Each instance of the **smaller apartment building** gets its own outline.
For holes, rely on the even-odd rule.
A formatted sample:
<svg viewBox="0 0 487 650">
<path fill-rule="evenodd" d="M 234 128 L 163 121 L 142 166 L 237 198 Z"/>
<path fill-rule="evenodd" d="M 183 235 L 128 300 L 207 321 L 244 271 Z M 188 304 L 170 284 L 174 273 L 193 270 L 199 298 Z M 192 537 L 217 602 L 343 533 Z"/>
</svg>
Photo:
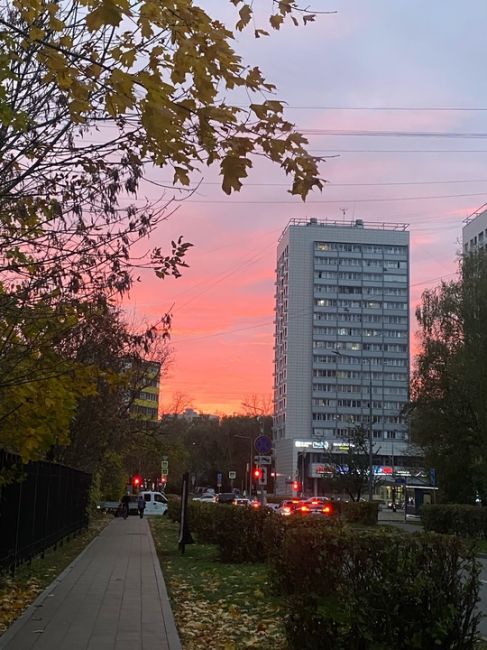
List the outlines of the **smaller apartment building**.
<svg viewBox="0 0 487 650">
<path fill-rule="evenodd" d="M 132 419 L 158 421 L 159 417 L 160 374 L 161 368 L 160 363 L 149 361 L 138 362 L 136 367 L 130 362 L 130 370 L 133 374 L 133 389 L 129 412 Z"/>
</svg>

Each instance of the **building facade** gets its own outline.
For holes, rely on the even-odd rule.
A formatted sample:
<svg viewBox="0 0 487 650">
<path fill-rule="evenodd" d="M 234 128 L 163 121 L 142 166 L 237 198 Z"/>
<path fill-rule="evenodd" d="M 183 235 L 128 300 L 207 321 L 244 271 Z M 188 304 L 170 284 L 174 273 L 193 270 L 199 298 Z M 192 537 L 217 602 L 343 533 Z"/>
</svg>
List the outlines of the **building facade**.
<svg viewBox="0 0 487 650">
<path fill-rule="evenodd" d="M 362 426 L 372 435 L 375 473 L 391 471 L 396 475 L 407 462 L 408 433 L 403 408 L 408 400 L 409 372 L 409 235 L 405 225 L 331 221 L 295 219 L 291 221 L 283 232 L 278 245 L 276 276 L 274 392 L 274 425 L 273 429 L 277 494 L 290 493 L 289 483 L 294 480 L 302 481 L 306 492 L 320 493 L 320 478 L 330 457 L 339 459 L 351 428 Z"/>
<path fill-rule="evenodd" d="M 129 412 L 130 418 L 138 420 L 146 420 L 157 422 L 159 418 L 159 401 L 160 385 L 161 363 L 152 361 L 140 361 L 135 364 L 131 362 L 128 364 L 132 377 L 133 388 L 132 392 Z"/>
<path fill-rule="evenodd" d="M 463 244 L 462 249 L 464 254 L 475 251 L 487 250 L 487 204 L 486 203 L 464 220 L 464 226 L 462 230 L 462 236 Z"/>
</svg>

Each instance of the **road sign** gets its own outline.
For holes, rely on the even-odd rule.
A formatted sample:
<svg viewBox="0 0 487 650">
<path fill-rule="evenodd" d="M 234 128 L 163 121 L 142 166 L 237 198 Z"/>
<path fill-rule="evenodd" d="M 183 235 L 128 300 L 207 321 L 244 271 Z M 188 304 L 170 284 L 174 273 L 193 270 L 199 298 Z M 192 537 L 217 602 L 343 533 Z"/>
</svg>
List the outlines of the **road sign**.
<svg viewBox="0 0 487 650">
<path fill-rule="evenodd" d="M 222 485 L 222 480 L 223 476 L 221 472 L 218 472 L 217 475 L 217 487 L 221 487 Z"/>
<path fill-rule="evenodd" d="M 268 485 L 267 484 L 267 468 L 268 467 L 264 466 L 260 468 L 261 472 L 258 480 L 258 484 L 264 486 Z"/>
<path fill-rule="evenodd" d="M 162 460 L 161 463 L 161 475 L 169 474 L 168 473 L 168 460 Z"/>
<path fill-rule="evenodd" d="M 255 461 L 256 464 L 261 465 L 268 465 L 272 464 L 272 457 L 270 456 L 265 456 L 259 455 L 261 456 L 256 456 L 254 457 Z"/>
<path fill-rule="evenodd" d="M 272 440 L 268 436 L 262 435 L 257 437 L 254 443 L 255 449 L 258 453 L 266 455 L 272 453 Z"/>
<path fill-rule="evenodd" d="M 231 481 L 232 480 L 236 479 L 236 471 L 229 471 L 228 473 L 228 477 Z"/>
</svg>

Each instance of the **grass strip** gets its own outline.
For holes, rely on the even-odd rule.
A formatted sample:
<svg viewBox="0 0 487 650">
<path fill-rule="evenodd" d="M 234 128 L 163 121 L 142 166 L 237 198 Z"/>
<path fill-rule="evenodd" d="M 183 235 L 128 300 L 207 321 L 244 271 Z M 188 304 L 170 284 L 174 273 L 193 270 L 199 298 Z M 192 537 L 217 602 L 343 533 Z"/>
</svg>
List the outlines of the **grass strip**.
<svg viewBox="0 0 487 650">
<path fill-rule="evenodd" d="M 219 561 L 216 546 L 197 544 L 187 546 L 185 554 L 181 555 L 177 547 L 179 525 L 164 518 L 152 518 L 150 522 L 154 540 L 171 600 L 172 607 L 184 650 L 241 650 L 247 648 L 263 648 L 271 650 L 283 650 L 287 648 L 283 620 L 284 608 L 281 600 L 270 593 L 266 566 L 262 564 L 227 564 Z"/>
<path fill-rule="evenodd" d="M 21 614 L 30 603 L 73 561 L 94 537 L 111 521 L 111 517 L 105 516 L 96 516 L 90 522 L 89 526 L 85 531 L 54 549 L 47 549 L 43 559 L 39 556 L 35 558 L 29 563 L 24 564 L 17 568 L 14 576 L 7 574 L 0 574 L 0 636 Z"/>
</svg>

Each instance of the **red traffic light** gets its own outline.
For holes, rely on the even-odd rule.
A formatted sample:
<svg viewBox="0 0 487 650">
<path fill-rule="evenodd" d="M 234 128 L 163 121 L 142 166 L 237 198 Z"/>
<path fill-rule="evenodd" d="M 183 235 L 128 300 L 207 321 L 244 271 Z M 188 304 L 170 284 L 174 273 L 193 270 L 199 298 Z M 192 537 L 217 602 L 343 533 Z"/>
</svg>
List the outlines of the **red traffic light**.
<svg viewBox="0 0 487 650">
<path fill-rule="evenodd" d="M 255 468 L 253 472 L 253 475 L 255 479 L 260 479 L 262 476 L 263 475 L 262 470 L 261 468 Z"/>
<path fill-rule="evenodd" d="M 292 485 L 292 489 L 295 491 L 299 491 L 300 489 L 300 482 L 298 481 L 294 481 Z"/>
<path fill-rule="evenodd" d="M 133 487 L 139 487 L 142 483 L 142 477 L 139 475 L 134 475 L 132 478 L 132 483 Z"/>
</svg>

